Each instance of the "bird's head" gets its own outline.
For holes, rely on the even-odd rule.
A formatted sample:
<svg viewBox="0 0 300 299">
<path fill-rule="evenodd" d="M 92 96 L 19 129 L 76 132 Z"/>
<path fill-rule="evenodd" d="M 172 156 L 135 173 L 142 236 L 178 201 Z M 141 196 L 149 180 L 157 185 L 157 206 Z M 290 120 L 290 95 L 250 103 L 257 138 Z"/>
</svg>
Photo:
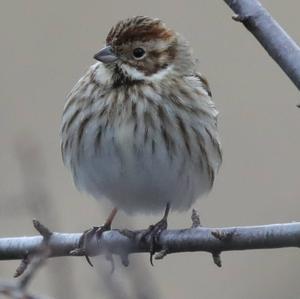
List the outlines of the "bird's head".
<svg viewBox="0 0 300 299">
<path fill-rule="evenodd" d="M 166 75 L 172 73 L 178 73 L 182 74 L 188 72 L 193 66 L 193 62 L 189 47 L 186 41 L 171 29 L 167 28 L 165 24 L 160 20 L 142 16 L 138 16 L 118 22 L 110 31 L 106 39 L 106 46 L 93 57 L 104 64 L 109 68 L 124 72 L 123 74 L 133 80 L 150 80 L 161 79 Z"/>
</svg>

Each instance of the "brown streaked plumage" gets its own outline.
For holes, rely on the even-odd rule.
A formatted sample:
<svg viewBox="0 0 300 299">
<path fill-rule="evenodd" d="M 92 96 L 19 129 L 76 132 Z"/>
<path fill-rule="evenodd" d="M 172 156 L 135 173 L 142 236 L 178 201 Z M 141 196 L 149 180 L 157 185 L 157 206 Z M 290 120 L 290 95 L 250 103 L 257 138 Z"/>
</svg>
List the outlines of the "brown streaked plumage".
<svg viewBox="0 0 300 299">
<path fill-rule="evenodd" d="M 128 19 L 121 21 L 111 29 L 106 39 L 107 45 L 118 46 L 125 44 L 131 43 L 136 41 L 139 42 L 153 41 L 154 40 L 161 39 L 165 40 L 170 39 L 174 36 L 174 32 L 166 27 L 159 19 L 153 19 L 148 17 L 140 16 L 136 16 L 138 17 Z"/>
</svg>

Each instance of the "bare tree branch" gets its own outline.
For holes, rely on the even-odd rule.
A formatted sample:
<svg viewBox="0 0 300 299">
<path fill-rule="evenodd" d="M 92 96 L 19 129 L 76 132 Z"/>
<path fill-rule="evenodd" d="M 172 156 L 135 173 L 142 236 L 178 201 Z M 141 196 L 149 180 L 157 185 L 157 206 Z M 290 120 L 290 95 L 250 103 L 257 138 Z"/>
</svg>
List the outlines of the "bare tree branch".
<svg viewBox="0 0 300 299">
<path fill-rule="evenodd" d="M 264 249 L 288 247 L 300 247 L 300 222 L 276 224 L 256 226 L 220 228 L 194 227 L 188 229 L 174 230 L 168 230 L 163 232 L 160 237 L 160 245 L 159 249 L 163 252 L 158 254 L 158 258 L 167 254 L 181 252 L 205 251 L 213 254 L 215 262 L 220 263 L 217 258 L 220 253 L 224 251 L 258 249 Z M 130 239 L 118 230 L 114 230 L 103 233 L 100 240 L 92 238 L 87 246 L 94 249 L 90 250 L 95 254 L 95 248 L 99 248 L 99 241 L 100 245 L 99 254 L 108 252 L 119 255 L 124 258 L 128 254 L 140 252 L 149 252 L 150 246 L 149 239 L 142 242 L 140 237 L 144 231 L 133 231 Z M 0 238 L 0 260 L 22 259 L 26 255 L 36 252 L 40 247 L 43 240 L 42 236 L 31 236 L 29 237 Z M 79 241 L 81 234 L 77 233 L 70 234 L 62 233 L 53 233 L 50 237 L 48 244 L 51 250 L 50 256 L 71 256 L 70 252 L 78 247 Z"/>
<path fill-rule="evenodd" d="M 38 296 L 30 294 L 20 286 L 18 282 L 14 283 L 8 282 L 2 282 L 1 280 L 0 285 L 0 294 L 6 296 L 7 298 L 18 299 L 51 299 L 50 297 L 40 296 Z"/>
<path fill-rule="evenodd" d="M 242 22 L 245 26 L 256 38 L 292 81 L 300 91 L 300 48 L 295 42 L 285 31 L 272 17 L 266 9 L 261 4 L 258 0 L 224 0 L 236 14 L 233 18 L 234 20 Z"/>
<path fill-rule="evenodd" d="M 37 271 L 44 263 L 49 256 L 51 251 L 50 247 L 48 245 L 48 241 L 50 240 L 52 233 L 38 221 L 34 220 L 33 224 L 36 230 L 40 233 L 42 237 L 42 241 L 39 246 L 34 252 L 26 254 L 23 258 L 20 264 L 15 273 L 14 277 L 18 277 L 25 272 L 25 273 L 21 278 L 16 281 L 12 283 L 8 282 L 0 282 L 0 294 L 2 294 L 13 299 L 41 299 L 43 298 L 28 294 L 27 289 L 30 282 L 31 282 Z"/>
</svg>

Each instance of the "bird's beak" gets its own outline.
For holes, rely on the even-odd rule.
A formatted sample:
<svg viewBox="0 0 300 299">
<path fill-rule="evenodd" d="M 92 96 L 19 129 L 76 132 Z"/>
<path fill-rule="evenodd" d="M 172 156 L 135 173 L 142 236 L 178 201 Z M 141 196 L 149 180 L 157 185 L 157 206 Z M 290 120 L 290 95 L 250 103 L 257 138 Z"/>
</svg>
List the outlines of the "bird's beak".
<svg viewBox="0 0 300 299">
<path fill-rule="evenodd" d="M 111 46 L 107 46 L 102 49 L 96 54 L 94 55 L 94 59 L 95 59 L 104 63 L 111 63 L 117 60 L 118 58 L 113 52 L 112 48 Z"/>
</svg>

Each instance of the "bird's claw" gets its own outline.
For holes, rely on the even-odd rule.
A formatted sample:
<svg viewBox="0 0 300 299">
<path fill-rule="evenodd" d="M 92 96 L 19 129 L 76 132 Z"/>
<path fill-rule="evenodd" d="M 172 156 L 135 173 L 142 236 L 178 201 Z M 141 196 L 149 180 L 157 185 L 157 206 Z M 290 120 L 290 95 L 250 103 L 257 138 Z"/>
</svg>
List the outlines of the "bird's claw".
<svg viewBox="0 0 300 299">
<path fill-rule="evenodd" d="M 167 219 L 164 218 L 152 226 L 151 224 L 148 229 L 142 234 L 141 239 L 142 242 L 149 241 L 150 249 L 149 248 L 150 254 L 150 262 L 153 267 L 153 257 L 156 252 L 160 250 L 159 240 L 162 232 L 167 229 Z"/>
<path fill-rule="evenodd" d="M 104 224 L 103 226 L 97 227 L 95 226 L 83 232 L 83 233 L 79 240 L 79 244 L 78 248 L 77 248 L 70 253 L 73 255 L 84 255 L 88 263 L 92 268 L 93 266 L 89 256 L 97 254 L 96 249 L 92 249 L 90 245 L 91 244 L 91 240 L 95 237 L 99 248 L 100 246 L 100 240 L 103 233 L 103 232 L 111 230 L 111 229 L 110 225 Z"/>
<path fill-rule="evenodd" d="M 90 256 L 95 255 L 99 252 L 100 242 L 101 237 L 103 233 L 103 232 L 111 230 L 111 225 L 114 218 L 117 212 L 117 208 L 114 208 L 109 215 L 103 226 L 97 227 L 95 226 L 88 230 L 84 231 L 79 240 L 78 248 L 75 249 L 70 252 L 71 255 L 84 255 L 89 265 L 93 267 L 93 265 L 89 257 Z M 91 242 L 93 238 L 96 238 L 96 241 L 98 246 L 96 249 L 95 246 L 91 246 L 92 242 Z"/>
</svg>

